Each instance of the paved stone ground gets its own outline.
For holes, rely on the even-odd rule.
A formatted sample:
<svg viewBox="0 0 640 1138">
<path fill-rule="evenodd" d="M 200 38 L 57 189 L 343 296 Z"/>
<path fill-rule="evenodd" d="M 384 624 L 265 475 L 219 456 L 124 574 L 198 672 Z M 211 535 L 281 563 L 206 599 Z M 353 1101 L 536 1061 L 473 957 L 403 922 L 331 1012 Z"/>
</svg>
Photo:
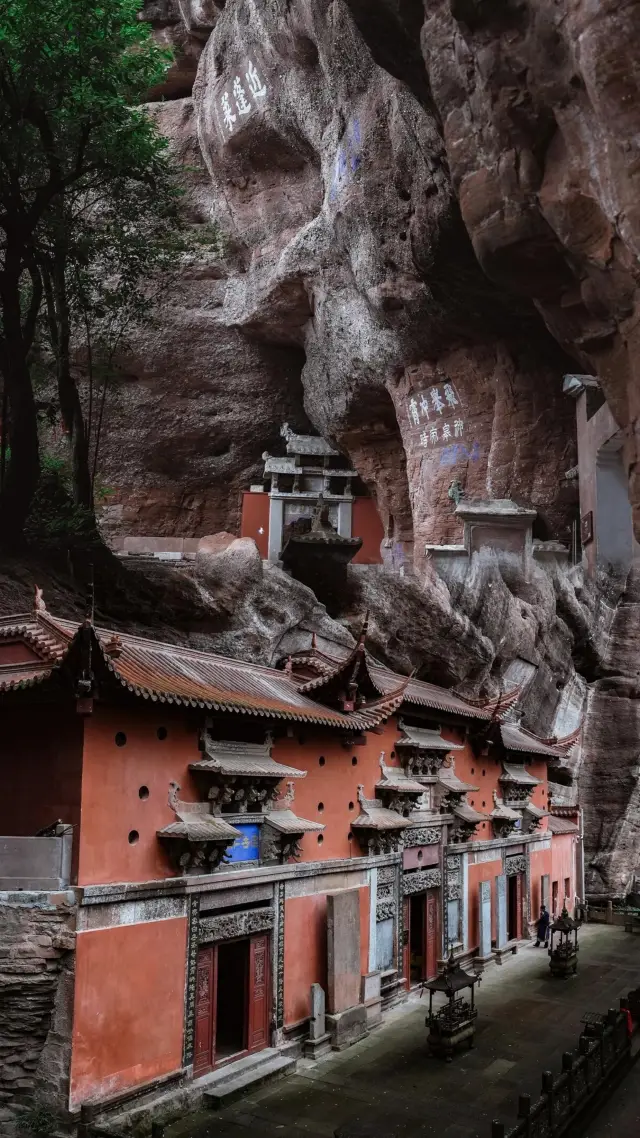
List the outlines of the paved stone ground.
<svg viewBox="0 0 640 1138">
<path fill-rule="evenodd" d="M 637 1138 L 640 1134 L 640 1071 L 637 1064 L 630 1072 L 613 1097 L 598 1113 L 595 1119 L 588 1123 L 584 1129 L 583 1138 Z"/>
<path fill-rule="evenodd" d="M 589 1010 L 604 1012 L 640 982 L 640 959 L 636 940 L 617 927 L 592 924 L 581 929 L 579 975 L 566 981 L 549 977 L 547 954 L 531 944 L 486 974 L 477 992 L 479 1012 L 475 1049 L 446 1064 L 427 1055 L 424 1019 L 428 1003 L 414 994 L 362 1043 L 318 1062 L 300 1061 L 296 1075 L 249 1095 L 222 1111 L 189 1115 L 167 1130 L 167 1138 L 330 1138 L 337 1127 L 356 1119 L 376 1122 L 385 1138 L 489 1138 L 492 1118 L 514 1124 L 519 1092 L 539 1093 L 542 1069 L 560 1070 L 562 1052 L 576 1047 L 582 1014 Z M 588 1131 L 588 1138 L 628 1138 L 640 1134 L 639 1128 L 607 1128 Z M 638 1113 L 639 1096 L 637 1092 L 628 1117 Z"/>
</svg>

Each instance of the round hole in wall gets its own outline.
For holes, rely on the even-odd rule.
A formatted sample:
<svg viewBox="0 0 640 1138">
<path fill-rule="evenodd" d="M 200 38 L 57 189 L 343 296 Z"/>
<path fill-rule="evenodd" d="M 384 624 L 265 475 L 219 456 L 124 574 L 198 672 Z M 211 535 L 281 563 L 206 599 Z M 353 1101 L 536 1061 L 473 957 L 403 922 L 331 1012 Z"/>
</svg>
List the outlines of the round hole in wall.
<svg viewBox="0 0 640 1138">
<path fill-rule="evenodd" d="M 352 841 L 353 839 L 353 834 L 350 830 L 347 836 L 348 841 Z"/>
<path fill-rule="evenodd" d="M 123 732 L 117 732 L 115 736 L 115 742 L 118 747 L 121 747 L 125 745 L 127 740 L 126 734 Z"/>
<path fill-rule="evenodd" d="M 353 756 L 351 760 L 352 766 L 356 766 L 358 762 L 358 760 L 356 756 Z"/>
<path fill-rule="evenodd" d="M 419 850 L 417 854 L 417 860 L 419 861 L 423 860 L 423 857 L 424 855 L 422 850 Z"/>
<path fill-rule="evenodd" d="M 482 824 L 482 828 L 485 829 L 486 829 L 486 823 L 483 822 Z"/>
<path fill-rule="evenodd" d="M 318 812 L 323 812 L 324 810 L 324 804 L 323 802 L 319 802 L 317 808 Z"/>
<path fill-rule="evenodd" d="M 128 840 L 129 844 L 134 844 L 138 842 L 139 838 L 139 832 L 136 830 L 131 830 L 128 835 Z"/>
<path fill-rule="evenodd" d="M 320 756 L 318 762 L 319 760 L 319 764 L 321 767 L 325 765 L 326 760 L 324 756 Z"/>
<path fill-rule="evenodd" d="M 354 808 L 354 803 L 353 801 L 349 801 L 348 805 L 348 809 L 351 810 L 355 809 Z"/>
<path fill-rule="evenodd" d="M 482 775 L 483 777 L 486 776 L 486 771 L 484 768 L 482 771 Z"/>
<path fill-rule="evenodd" d="M 486 802 L 484 800 L 482 803 L 483 808 L 484 807 L 486 806 Z"/>
<path fill-rule="evenodd" d="M 472 776 L 474 773 L 474 769 L 472 766 L 471 771 Z"/>
<path fill-rule="evenodd" d="M 392 750 L 391 753 L 391 758 L 395 758 L 396 757 L 396 753 L 395 750 Z"/>
<path fill-rule="evenodd" d="M 168 733 L 167 728 L 163 726 L 159 726 L 156 733 L 159 740 L 166 740 Z"/>
<path fill-rule="evenodd" d="M 139 787 L 138 795 L 140 799 L 145 800 L 149 798 L 149 789 L 145 784 Z"/>
<path fill-rule="evenodd" d="M 324 839 L 323 834 L 318 834 L 317 839 L 318 844 L 322 844 Z"/>
<path fill-rule="evenodd" d="M 406 241 L 407 237 L 407 233 L 403 231 L 399 234 L 399 236 L 401 241 Z"/>
</svg>

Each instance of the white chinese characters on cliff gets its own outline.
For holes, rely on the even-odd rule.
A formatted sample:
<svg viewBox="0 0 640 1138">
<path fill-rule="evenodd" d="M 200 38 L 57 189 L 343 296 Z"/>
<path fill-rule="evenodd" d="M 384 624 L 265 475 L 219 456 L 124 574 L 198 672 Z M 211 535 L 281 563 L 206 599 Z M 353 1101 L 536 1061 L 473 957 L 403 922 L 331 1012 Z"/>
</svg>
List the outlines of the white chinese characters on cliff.
<svg viewBox="0 0 640 1138">
<path fill-rule="evenodd" d="M 468 437 L 468 426 L 465 421 L 461 398 L 453 382 L 445 381 L 430 387 L 425 391 L 411 393 L 407 402 L 407 410 L 410 432 L 422 450 L 438 450 L 440 454 L 440 465 L 453 465 L 460 460 L 465 459 L 476 462 L 480 455 L 478 443 Z"/>
<path fill-rule="evenodd" d="M 260 72 L 252 60 L 248 60 L 242 68 L 228 80 L 224 90 L 219 97 L 218 105 L 220 122 L 225 135 L 229 136 L 237 129 L 245 118 L 258 106 L 263 102 L 267 95 L 268 88 Z"/>
</svg>

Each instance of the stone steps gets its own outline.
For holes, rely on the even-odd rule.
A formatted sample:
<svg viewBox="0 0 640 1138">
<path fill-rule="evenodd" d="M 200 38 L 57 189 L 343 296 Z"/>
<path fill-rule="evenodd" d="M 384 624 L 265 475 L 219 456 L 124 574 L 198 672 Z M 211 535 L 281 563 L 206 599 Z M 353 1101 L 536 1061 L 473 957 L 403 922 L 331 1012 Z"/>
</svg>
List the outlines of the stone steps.
<svg viewBox="0 0 640 1138">
<path fill-rule="evenodd" d="M 254 1090 L 268 1082 L 281 1078 L 295 1070 L 296 1060 L 282 1054 L 274 1048 L 268 1048 L 256 1054 L 248 1056 L 207 1076 L 207 1087 L 203 1094 L 203 1105 L 212 1109 L 219 1109 L 235 1101 L 250 1089 Z"/>
</svg>

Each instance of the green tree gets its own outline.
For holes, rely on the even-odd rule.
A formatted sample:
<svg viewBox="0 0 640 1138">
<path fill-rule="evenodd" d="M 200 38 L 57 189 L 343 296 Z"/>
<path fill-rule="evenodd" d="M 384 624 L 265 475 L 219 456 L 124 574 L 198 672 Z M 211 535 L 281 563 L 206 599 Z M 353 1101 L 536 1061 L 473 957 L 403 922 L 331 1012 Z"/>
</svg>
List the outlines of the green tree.
<svg viewBox="0 0 640 1138">
<path fill-rule="evenodd" d="M 178 191 L 166 144 L 149 115 L 139 106 L 149 88 L 160 82 L 170 56 L 154 44 L 147 25 L 138 20 L 138 0 L 110 0 L 103 4 L 85 0 L 0 0 L 0 362 L 11 452 L 0 495 L 0 535 L 5 541 L 20 538 L 39 477 L 37 410 L 31 378 L 32 349 L 44 300 L 56 365 L 61 411 L 72 440 L 75 491 L 78 499 L 87 498 L 88 441 L 77 389 L 70 372 L 70 342 L 84 302 L 97 299 L 95 281 L 102 272 L 100 319 L 108 318 L 109 306 L 128 295 L 134 309 L 143 302 L 142 267 L 146 255 L 148 269 L 163 260 L 148 241 L 154 226 L 139 224 L 158 202 L 156 221 L 167 241 L 178 216 Z M 109 242 L 119 237 L 121 257 L 109 252 Z M 117 218 L 118 202 L 128 203 L 121 220 Z"/>
</svg>

